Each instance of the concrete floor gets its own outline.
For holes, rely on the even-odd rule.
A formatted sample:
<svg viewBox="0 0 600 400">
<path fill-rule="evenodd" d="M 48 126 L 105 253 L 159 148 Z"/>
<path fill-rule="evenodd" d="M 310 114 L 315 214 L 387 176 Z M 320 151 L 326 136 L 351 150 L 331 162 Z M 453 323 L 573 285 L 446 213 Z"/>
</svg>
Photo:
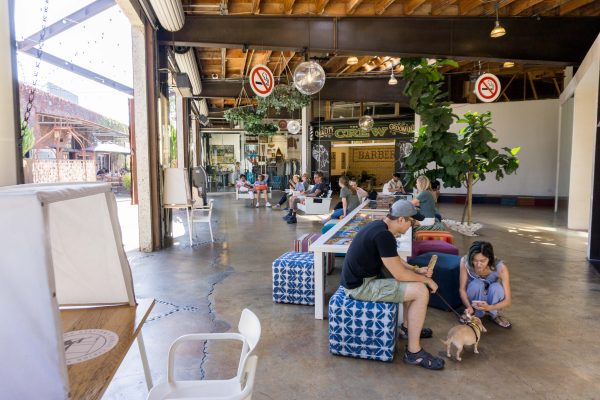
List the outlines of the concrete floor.
<svg viewBox="0 0 600 400">
<path fill-rule="evenodd" d="M 497 254 L 510 268 L 514 304 L 505 313 L 515 327 L 506 331 L 485 320 L 488 331 L 482 338 L 477 356 L 469 349 L 463 353 L 463 361 L 447 360 L 445 370 L 436 372 L 404 364 L 398 351 L 393 364 L 334 356 L 328 353 L 327 321 L 314 320 L 313 307 L 275 304 L 271 299 L 271 264 L 273 259 L 291 248 L 293 240 L 301 234 L 321 230 L 316 218 L 299 218 L 298 225 L 287 225 L 281 220 L 282 212 L 265 208 L 253 209 L 229 196 L 217 196 L 213 227 L 218 242 L 210 245 L 207 229 L 199 225 L 198 238 L 205 242 L 191 247 L 182 229 L 181 213 L 176 215 L 176 245 L 166 250 L 150 254 L 129 252 L 137 297 L 155 297 L 158 303 L 143 330 L 154 382 L 165 381 L 168 346 L 176 338 L 185 333 L 234 331 L 242 309 L 247 306 L 258 315 L 262 324 L 262 336 L 256 353 L 260 356 L 253 400 L 276 399 L 454 399 L 461 397 L 483 399 L 600 399 L 600 275 L 585 261 L 586 233 L 565 230 L 565 217 L 558 217 L 548 208 L 484 206 L 475 205 L 474 218 L 484 224 L 479 238 L 493 242 Z M 178 360 L 177 376 L 185 378 L 227 378 L 235 375 L 239 346 L 207 345 L 200 344 L 183 349 Z M 106 394 L 105 399 L 144 399 L 147 394 L 137 347 L 132 347 Z M 453 313 L 429 309 L 426 324 L 434 329 L 434 338 L 422 341 L 426 350 L 443 356 L 444 345 L 439 341 L 457 321 Z M 441 204 L 441 212 L 446 218 L 459 219 L 463 208 L 452 204 Z M 338 257 L 336 270 L 327 283 L 329 295 L 338 285 L 342 259 Z M 455 234 L 456 244 L 464 254 L 473 239 Z"/>
</svg>

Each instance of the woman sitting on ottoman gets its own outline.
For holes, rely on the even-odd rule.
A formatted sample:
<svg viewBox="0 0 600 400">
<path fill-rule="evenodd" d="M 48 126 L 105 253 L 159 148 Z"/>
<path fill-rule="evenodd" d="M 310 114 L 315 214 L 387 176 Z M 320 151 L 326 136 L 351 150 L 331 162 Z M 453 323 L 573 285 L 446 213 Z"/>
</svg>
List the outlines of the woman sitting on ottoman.
<svg viewBox="0 0 600 400">
<path fill-rule="evenodd" d="M 505 318 L 499 315 L 498 311 L 511 305 L 511 293 L 508 267 L 502 261 L 495 258 L 491 243 L 482 241 L 476 241 L 471 246 L 467 255 L 461 259 L 460 270 L 460 296 L 465 306 L 465 314 L 474 315 L 481 318 L 488 313 L 496 324 L 504 328 L 511 328 L 511 323 Z M 462 315 L 461 322 L 466 322 L 466 315 Z"/>
</svg>

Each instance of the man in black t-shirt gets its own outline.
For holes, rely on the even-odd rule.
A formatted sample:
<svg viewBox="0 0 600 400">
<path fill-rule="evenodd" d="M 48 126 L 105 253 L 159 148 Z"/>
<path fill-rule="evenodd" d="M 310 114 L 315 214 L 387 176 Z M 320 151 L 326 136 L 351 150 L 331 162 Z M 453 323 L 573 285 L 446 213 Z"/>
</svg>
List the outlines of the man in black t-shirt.
<svg viewBox="0 0 600 400">
<path fill-rule="evenodd" d="M 315 183 L 312 189 L 306 192 L 303 198 L 302 196 L 293 199 L 291 207 L 288 215 L 284 217 L 288 224 L 293 224 L 297 223 L 296 213 L 297 211 L 298 203 L 304 201 L 304 197 L 319 197 L 326 197 L 328 193 L 328 186 L 323 181 L 323 176 L 322 172 L 315 172 L 313 179 Z"/>
<path fill-rule="evenodd" d="M 410 266 L 398 256 L 395 234 L 404 234 L 411 226 L 417 211 L 413 204 L 406 200 L 399 200 L 392 205 L 389 214 L 382 220 L 374 221 L 361 228 L 351 244 L 345 258 L 341 278 L 341 284 L 346 290 L 346 294 L 352 298 L 359 300 L 404 303 L 404 321 L 400 328 L 400 336 L 408 336 L 408 344 L 403 358 L 405 362 L 429 369 L 442 369 L 445 361 L 428 353 L 420 346 L 420 338 L 433 336 L 431 330 L 427 328 L 423 329 L 429 298 L 428 287 L 433 294 L 439 287 L 432 279 L 427 267 L 420 268 Z M 384 267 L 391 273 L 393 279 L 379 279 Z"/>
</svg>

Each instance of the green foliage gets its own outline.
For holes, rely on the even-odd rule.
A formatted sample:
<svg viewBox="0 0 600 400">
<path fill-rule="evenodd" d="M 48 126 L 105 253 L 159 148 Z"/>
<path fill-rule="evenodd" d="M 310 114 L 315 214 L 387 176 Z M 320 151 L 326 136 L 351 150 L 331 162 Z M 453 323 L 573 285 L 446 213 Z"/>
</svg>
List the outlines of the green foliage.
<svg viewBox="0 0 600 400">
<path fill-rule="evenodd" d="M 224 112 L 224 116 L 227 121 L 243 124 L 244 128 L 249 135 L 262 135 L 271 136 L 276 134 L 279 130 L 278 126 L 273 123 L 264 121 L 265 115 L 265 111 L 255 110 L 251 107 L 234 107 Z"/>
<path fill-rule="evenodd" d="M 170 132 L 170 162 L 172 163 L 177 160 L 177 137 L 176 128 L 172 125 L 169 126 Z"/>
<path fill-rule="evenodd" d="M 131 174 L 129 173 L 127 173 L 122 176 L 122 183 L 126 190 L 130 191 L 131 189 Z"/>
<path fill-rule="evenodd" d="M 516 156 L 520 150 L 520 147 L 512 148 L 502 148 L 503 153 L 491 147 L 488 143 L 496 143 L 498 140 L 489 128 L 491 124 L 491 114 L 489 111 L 484 113 L 468 112 L 457 122 L 467 124 L 460 132 L 462 148 L 458 153 L 463 161 L 463 168 L 458 174 L 464 183 L 467 173 L 472 173 L 474 182 L 481 180 L 486 180 L 486 173 L 495 173 L 496 180 L 501 180 L 506 175 L 514 173 L 517 169 L 519 165 L 519 161 Z"/>
<path fill-rule="evenodd" d="M 485 180 L 485 173 L 494 173 L 499 181 L 507 174 L 514 173 L 518 167 L 516 156 L 518 149 L 502 149 L 509 154 L 502 154 L 487 144 L 498 142 L 489 128 L 491 121 L 491 113 L 487 112 L 482 114 L 467 113 L 462 119 L 452 113 L 446 93 L 442 91 L 443 75 L 438 69 L 444 65 L 458 67 L 453 60 L 438 60 L 430 65 L 425 59 L 403 58 L 401 62 L 404 66 L 403 78 L 407 80 L 404 92 L 409 98 L 409 104 L 421 118 L 422 124 L 414 144 L 412 153 L 406 158 L 406 166 L 412 173 L 408 184 L 413 185 L 417 175 L 424 174 L 431 179 L 443 179 L 445 187 L 459 187 L 466 184 L 468 173 L 472 173 L 475 180 Z M 455 118 L 459 122 L 468 123 L 459 134 L 448 131 Z M 432 170 L 427 167 L 430 162 L 434 162 L 435 166 Z"/>
<path fill-rule="evenodd" d="M 258 98 L 258 102 L 257 111 L 261 112 L 266 114 L 267 108 L 273 108 L 278 112 L 284 109 L 292 112 L 310 104 L 311 100 L 310 96 L 301 93 L 292 85 L 277 85 L 270 95 L 264 98 Z"/>
<path fill-rule="evenodd" d="M 24 156 L 34 147 L 35 143 L 35 137 L 33 131 L 29 126 L 25 127 L 23 120 L 21 123 L 21 139 L 22 155 Z"/>
</svg>

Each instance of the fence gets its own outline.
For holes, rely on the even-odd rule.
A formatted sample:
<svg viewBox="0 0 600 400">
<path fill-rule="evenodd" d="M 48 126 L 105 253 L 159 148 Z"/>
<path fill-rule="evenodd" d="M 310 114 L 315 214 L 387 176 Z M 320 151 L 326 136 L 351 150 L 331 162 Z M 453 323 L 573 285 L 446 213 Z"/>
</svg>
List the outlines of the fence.
<svg viewBox="0 0 600 400">
<path fill-rule="evenodd" d="M 66 182 L 89 182 L 96 181 L 95 160 L 62 160 L 50 159 L 46 160 L 30 159 L 24 160 L 25 183 L 43 183 Z"/>
</svg>

